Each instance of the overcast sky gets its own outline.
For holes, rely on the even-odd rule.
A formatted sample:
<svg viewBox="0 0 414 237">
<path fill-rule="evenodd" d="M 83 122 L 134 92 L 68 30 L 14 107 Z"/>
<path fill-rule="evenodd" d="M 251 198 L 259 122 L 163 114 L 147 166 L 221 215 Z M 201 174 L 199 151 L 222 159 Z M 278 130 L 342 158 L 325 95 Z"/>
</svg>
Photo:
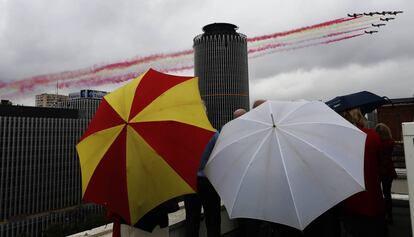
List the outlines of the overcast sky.
<svg viewBox="0 0 414 237">
<path fill-rule="evenodd" d="M 343 17 L 348 13 L 360 12 L 401 10 L 405 12 L 398 15 L 396 20 L 390 22 L 376 34 L 363 36 L 331 44 L 271 54 L 249 60 L 250 96 L 252 101 L 258 98 L 286 100 L 305 99 L 319 99 L 326 100 L 335 96 L 366 90 L 392 98 L 410 97 L 414 95 L 414 77 L 413 10 L 414 0 L 339 0 L 321 1 L 291 0 L 287 1 L 275 0 L 262 1 L 176 0 L 165 1 L 157 0 L 146 1 L 80 0 L 65 1 L 61 0 L 0 0 L 0 80 L 4 82 L 44 74 L 69 70 L 76 70 L 98 64 L 116 62 L 157 53 L 167 53 L 191 49 L 193 37 L 201 33 L 202 26 L 215 22 L 228 22 L 239 26 L 239 32 L 251 37 L 289 30 Z M 34 105 L 34 95 L 27 93 L 24 97 L 12 99 L 14 103 Z M 105 89 L 110 90 L 120 85 L 114 84 L 92 89 Z M 185 71 L 182 75 L 191 75 L 193 71 Z M 46 87 L 44 92 L 55 92 Z"/>
</svg>

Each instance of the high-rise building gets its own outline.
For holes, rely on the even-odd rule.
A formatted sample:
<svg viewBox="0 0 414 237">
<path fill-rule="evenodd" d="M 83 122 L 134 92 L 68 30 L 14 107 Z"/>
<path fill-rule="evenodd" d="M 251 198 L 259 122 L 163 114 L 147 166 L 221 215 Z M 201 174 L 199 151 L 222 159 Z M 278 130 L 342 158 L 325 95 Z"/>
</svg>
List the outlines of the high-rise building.
<svg viewBox="0 0 414 237">
<path fill-rule="evenodd" d="M 79 119 L 78 110 L 5 105 L 0 105 L 0 237 L 29 236 L 40 236 L 51 224 L 58 223 L 77 222 L 77 216 L 89 210 L 96 213 L 103 212 L 102 208 L 91 205 L 81 205 L 81 178 L 79 162 L 76 153 L 75 146 L 86 128 L 89 119 Z"/>
<path fill-rule="evenodd" d="M 43 93 L 44 94 L 36 95 L 36 97 L 35 106 L 40 107 L 52 107 L 56 104 L 60 102 L 66 101 L 68 98 L 68 96 L 64 95 L 55 94 L 51 94 Z"/>
<path fill-rule="evenodd" d="M 220 129 L 224 124 L 233 119 L 233 112 L 239 108 L 249 109 L 249 103 L 248 63 L 247 52 L 247 37 L 240 33 L 236 32 L 237 26 L 226 23 L 213 23 L 203 27 L 204 33 L 195 37 L 193 41 L 193 45 L 195 57 L 194 68 L 195 76 L 199 77 L 199 85 L 201 96 L 205 102 L 207 109 L 209 118 L 212 124 L 215 128 Z"/>
</svg>

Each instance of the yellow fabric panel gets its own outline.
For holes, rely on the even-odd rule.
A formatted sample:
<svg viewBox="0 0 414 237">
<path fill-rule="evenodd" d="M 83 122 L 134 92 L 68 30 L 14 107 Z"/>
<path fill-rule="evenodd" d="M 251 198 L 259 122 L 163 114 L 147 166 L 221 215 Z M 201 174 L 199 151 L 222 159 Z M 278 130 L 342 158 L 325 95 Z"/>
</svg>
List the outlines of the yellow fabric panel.
<svg viewBox="0 0 414 237">
<path fill-rule="evenodd" d="M 85 192 L 87 186 L 94 172 L 100 161 L 104 155 L 118 136 L 122 130 L 125 125 L 119 125 L 114 127 L 103 130 L 92 134 L 81 141 L 76 147 L 79 157 L 82 176 L 82 197 Z"/>
<path fill-rule="evenodd" d="M 128 121 L 131 108 L 136 89 L 145 73 L 140 76 L 134 79 L 130 82 L 119 88 L 104 97 L 111 106 L 120 116 L 124 121 Z"/>
<path fill-rule="evenodd" d="M 198 85 L 198 80 L 195 76 L 195 78 L 185 81 L 173 87 L 161 95 L 130 121 L 131 122 L 165 121 L 175 121 L 196 126 L 202 128 L 212 131 L 216 131 L 211 125 L 204 110 L 204 109 L 199 92 Z"/>
<path fill-rule="evenodd" d="M 184 194 L 193 193 L 192 188 L 169 166 L 167 162 L 154 151 L 132 127 L 128 126 L 127 131 L 127 160 L 127 181 L 129 204 L 131 219 L 131 223 L 134 224 L 145 214 L 152 209 L 165 201 Z"/>
</svg>

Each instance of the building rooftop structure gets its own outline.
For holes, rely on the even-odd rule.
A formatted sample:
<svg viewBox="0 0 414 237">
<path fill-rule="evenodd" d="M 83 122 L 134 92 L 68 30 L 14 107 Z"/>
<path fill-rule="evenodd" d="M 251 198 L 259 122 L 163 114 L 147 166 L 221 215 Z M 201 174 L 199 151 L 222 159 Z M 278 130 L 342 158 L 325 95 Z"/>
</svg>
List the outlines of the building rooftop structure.
<svg viewBox="0 0 414 237">
<path fill-rule="evenodd" d="M 202 29 L 204 33 L 203 35 L 218 34 L 232 34 L 236 35 L 239 34 L 235 31 L 239 28 L 236 25 L 228 23 L 214 23 L 204 26 Z"/>
<path fill-rule="evenodd" d="M 79 114 L 77 109 L 56 108 L 46 107 L 21 106 L 6 105 L 0 104 L 0 116 L 7 117 L 26 117 L 49 118 L 70 118 L 75 119 L 79 117 Z"/>
</svg>

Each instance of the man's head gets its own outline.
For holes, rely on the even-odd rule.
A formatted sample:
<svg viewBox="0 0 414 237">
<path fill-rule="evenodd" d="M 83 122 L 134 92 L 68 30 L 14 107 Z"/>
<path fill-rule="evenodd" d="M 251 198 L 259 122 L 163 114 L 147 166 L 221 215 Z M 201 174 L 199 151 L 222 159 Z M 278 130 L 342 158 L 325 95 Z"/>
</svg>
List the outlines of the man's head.
<svg viewBox="0 0 414 237">
<path fill-rule="evenodd" d="M 236 110 L 233 112 L 233 117 L 236 118 L 240 117 L 241 116 L 247 112 L 245 109 L 241 108 Z"/>
<path fill-rule="evenodd" d="M 263 103 L 267 101 L 263 99 L 259 99 L 255 101 L 254 100 L 253 107 L 254 108 L 255 108 L 262 104 Z"/>
</svg>

